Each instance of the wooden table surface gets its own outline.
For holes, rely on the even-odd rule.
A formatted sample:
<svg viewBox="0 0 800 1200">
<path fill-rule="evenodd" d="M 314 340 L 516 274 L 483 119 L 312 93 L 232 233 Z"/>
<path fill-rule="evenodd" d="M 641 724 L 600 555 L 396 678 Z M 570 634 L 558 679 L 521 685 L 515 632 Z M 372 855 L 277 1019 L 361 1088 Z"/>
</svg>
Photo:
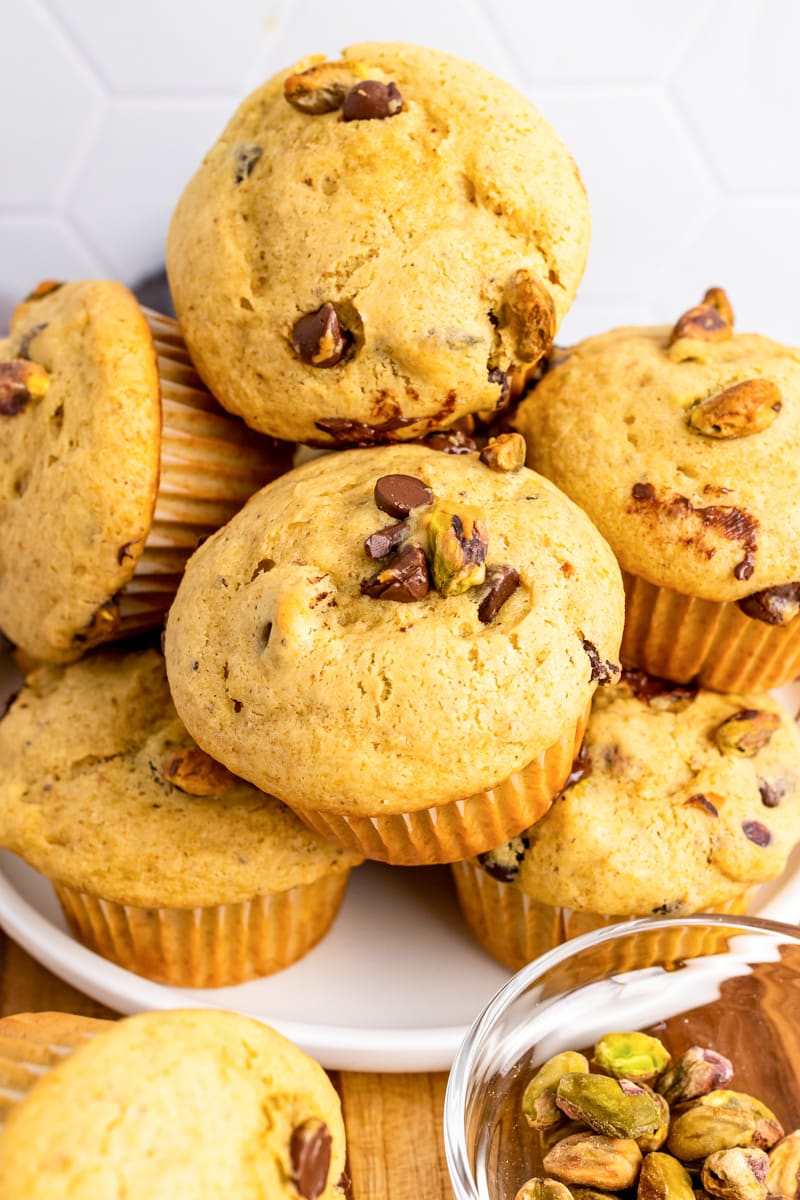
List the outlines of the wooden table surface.
<svg viewBox="0 0 800 1200">
<path fill-rule="evenodd" d="M 341 1096 L 348 1140 L 348 1173 L 352 1181 L 352 1200 L 453 1200 L 445 1161 L 441 1128 L 446 1074 L 380 1074 L 356 1072 L 331 1072 L 331 1077 Z M 62 1010 L 101 1018 L 117 1015 L 49 973 L 0 931 L 0 1016 L 27 1011 Z"/>
</svg>

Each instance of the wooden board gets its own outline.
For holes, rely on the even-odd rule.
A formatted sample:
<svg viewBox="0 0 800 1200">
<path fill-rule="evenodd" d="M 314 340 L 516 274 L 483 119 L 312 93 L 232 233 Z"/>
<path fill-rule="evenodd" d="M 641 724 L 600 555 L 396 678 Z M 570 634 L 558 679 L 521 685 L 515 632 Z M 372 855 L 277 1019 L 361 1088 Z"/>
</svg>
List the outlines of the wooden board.
<svg viewBox="0 0 800 1200">
<path fill-rule="evenodd" d="M 441 1126 L 446 1074 L 374 1074 L 336 1071 L 330 1075 L 341 1097 L 348 1140 L 348 1173 L 352 1182 L 352 1200 L 453 1200 L 444 1155 Z M 0 1016 L 27 1011 L 61 1010 L 97 1017 L 113 1017 L 117 1015 L 46 971 L 0 931 Z"/>
</svg>

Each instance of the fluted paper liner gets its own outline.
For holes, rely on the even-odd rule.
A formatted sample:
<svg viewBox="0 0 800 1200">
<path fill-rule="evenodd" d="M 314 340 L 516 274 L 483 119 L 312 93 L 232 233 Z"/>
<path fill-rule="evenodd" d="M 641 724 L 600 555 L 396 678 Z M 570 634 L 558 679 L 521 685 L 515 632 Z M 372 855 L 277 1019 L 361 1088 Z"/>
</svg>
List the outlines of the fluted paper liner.
<svg viewBox="0 0 800 1200">
<path fill-rule="evenodd" d="M 114 1024 L 110 1021 L 57 1012 L 49 1013 L 26 1013 L 0 1019 L 0 1129 L 13 1107 L 23 1099 L 38 1080 L 85 1042 Z"/>
<path fill-rule="evenodd" d="M 800 676 L 800 616 L 784 626 L 773 626 L 746 616 L 734 602 L 715 603 L 651 584 L 639 577 L 623 572 L 626 601 L 626 614 L 621 653 L 622 664 L 680 683 L 695 680 L 704 687 L 725 692 L 763 692 L 783 685 Z"/>
<path fill-rule="evenodd" d="M 118 904 L 53 882 L 54 889 L 73 934 L 88 948 L 128 970 L 158 982 L 181 987 L 222 987 L 275 973 L 301 958 L 325 935 L 336 916 L 346 888 L 348 872 L 325 875 L 315 882 L 238 903 L 189 908 L 146 908 Z"/>
<path fill-rule="evenodd" d="M 162 396 L 162 421 L 160 475 L 152 526 L 132 578 L 115 599 L 119 617 L 109 624 L 108 637 L 92 637 L 92 642 L 126 636 L 159 626 L 174 597 L 186 563 L 199 543 L 227 522 L 256 491 L 291 467 L 291 447 L 251 431 L 243 422 L 225 412 L 206 389 L 191 362 L 176 321 L 147 309 L 143 309 L 154 339 Z"/>
<path fill-rule="evenodd" d="M 523 768 L 493 788 L 444 805 L 397 814 L 362 816 L 291 807 L 305 823 L 328 839 L 369 858 L 395 865 L 413 866 L 452 862 L 490 849 L 514 836 L 543 816 L 566 782 L 583 739 L 590 708 L 590 700 L 579 719 L 568 728 L 560 739 Z"/>
<path fill-rule="evenodd" d="M 461 911 L 476 940 L 496 959 L 510 970 L 515 971 L 545 952 L 581 934 L 632 919 L 632 915 L 605 915 L 546 905 L 535 900 L 511 883 L 503 883 L 493 878 L 476 862 L 467 861 L 451 864 Z M 665 957 L 677 957 L 691 949 L 694 954 L 700 952 L 696 940 L 703 931 L 690 928 L 683 930 L 669 930 L 672 941 L 664 947 Z M 736 915 L 745 912 L 754 892 L 754 888 L 747 888 L 731 900 L 710 905 L 701 911 Z M 613 964 L 618 971 L 626 969 L 624 962 Z M 673 940 L 676 933 L 682 935 L 678 941 Z M 652 916 L 651 912 L 637 915 Z"/>
</svg>

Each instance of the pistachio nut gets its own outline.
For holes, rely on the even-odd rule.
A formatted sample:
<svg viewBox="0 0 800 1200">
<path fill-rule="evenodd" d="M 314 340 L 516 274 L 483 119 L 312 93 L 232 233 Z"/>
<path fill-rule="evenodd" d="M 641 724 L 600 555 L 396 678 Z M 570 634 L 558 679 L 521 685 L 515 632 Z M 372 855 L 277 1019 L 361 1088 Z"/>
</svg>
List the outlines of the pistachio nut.
<svg viewBox="0 0 800 1200">
<path fill-rule="evenodd" d="M 660 1150 L 667 1138 L 671 1114 L 669 1105 L 662 1095 L 651 1091 L 648 1087 L 647 1092 L 652 1096 L 660 1111 L 660 1123 L 657 1129 L 651 1134 L 641 1135 L 635 1139 L 640 1149 L 644 1154 Z"/>
<path fill-rule="evenodd" d="M 747 758 L 755 757 L 758 753 L 770 740 L 781 724 L 778 714 L 767 710 L 751 709 L 742 709 L 722 723 L 714 733 L 714 740 L 718 749 L 725 755 Z"/>
<path fill-rule="evenodd" d="M 647 1153 L 643 1160 L 639 1177 L 637 1193 L 637 1200 L 694 1200 L 692 1182 L 687 1170 L 676 1158 L 667 1153 Z"/>
<path fill-rule="evenodd" d="M 745 1093 L 724 1089 L 716 1089 L 700 1099 L 699 1104 L 713 1107 L 740 1110 L 751 1114 L 755 1121 L 755 1127 L 750 1145 L 760 1149 L 768 1149 L 783 1136 L 783 1129 L 774 1113 L 761 1101 Z"/>
<path fill-rule="evenodd" d="M 689 1048 L 675 1064 L 661 1076 L 655 1086 L 657 1091 L 662 1094 L 669 1104 L 678 1104 L 697 1098 L 729 1082 L 733 1075 L 733 1068 L 729 1059 L 715 1051 L 697 1046 Z"/>
<path fill-rule="evenodd" d="M 577 1133 L 587 1133 L 591 1132 L 583 1122 L 569 1120 L 561 1113 L 561 1122 L 557 1125 L 539 1130 L 539 1138 L 542 1156 L 546 1155 L 561 1141 Z"/>
<path fill-rule="evenodd" d="M 529 1125 L 539 1129 L 550 1128 L 563 1121 L 563 1114 L 555 1105 L 556 1088 L 563 1074 L 589 1072 L 589 1063 L 585 1056 L 576 1052 L 568 1051 L 553 1056 L 542 1065 L 527 1085 L 522 1098 L 522 1111 Z M 544 1124 L 540 1123 L 540 1112 L 544 1112 L 546 1106 L 548 1118 Z M 545 1097 L 549 1098 L 549 1106 L 540 1103 Z M 551 1110 L 555 1113 L 555 1119 L 550 1121 Z"/>
<path fill-rule="evenodd" d="M 564 1184 L 552 1179 L 533 1177 L 524 1183 L 517 1193 L 514 1200 L 572 1200 L 572 1195 L 570 1191 Z"/>
<path fill-rule="evenodd" d="M 606 1191 L 620 1190 L 631 1186 L 636 1180 L 642 1159 L 640 1150 L 633 1139 L 620 1139 L 592 1133 L 577 1133 L 559 1141 L 543 1159 L 543 1166 L 546 1172 L 565 1183 L 581 1185 Z"/>
<path fill-rule="evenodd" d="M 670 333 L 669 342 L 670 346 L 683 339 L 707 342 L 718 342 L 732 337 L 732 327 L 714 305 L 704 303 L 696 306 L 683 313 Z"/>
<path fill-rule="evenodd" d="M 701 1181 L 707 1193 L 721 1200 L 765 1200 L 767 1193 L 768 1156 L 763 1150 L 737 1147 L 711 1154 L 706 1159 L 701 1172 Z"/>
<path fill-rule="evenodd" d="M 20 412 L 33 400 L 39 399 L 47 392 L 50 381 L 47 371 L 39 364 L 23 358 L 18 358 L 10 361 L 0 362 L 0 416 L 15 416 Z"/>
<path fill-rule="evenodd" d="M 670 1065 L 670 1055 L 659 1039 L 639 1032 L 608 1033 L 597 1042 L 594 1048 L 594 1061 L 601 1070 L 617 1078 L 623 1078 L 640 1083 L 650 1083 Z"/>
<path fill-rule="evenodd" d="M 428 538 L 428 551 L 434 585 L 441 595 L 451 596 L 460 594 L 484 582 L 486 573 L 485 563 L 488 546 L 488 529 L 484 513 L 476 507 L 465 505 L 459 507 L 436 504 L 426 519 Z"/>
<path fill-rule="evenodd" d="M 744 1108 L 710 1107 L 699 1101 L 675 1117 L 671 1124 L 666 1145 L 669 1152 L 682 1161 L 692 1163 L 718 1151 L 751 1144 L 756 1125 L 756 1117 Z"/>
<path fill-rule="evenodd" d="M 600 1075 L 570 1073 L 561 1077 L 556 1092 L 556 1104 L 570 1118 L 580 1120 L 599 1133 L 612 1137 L 635 1139 L 642 1136 L 655 1134 L 662 1124 L 661 1110 L 653 1095 L 638 1085 Z"/>
<path fill-rule="evenodd" d="M 797 1200 L 800 1196 L 800 1130 L 794 1130 L 775 1145 L 769 1153 L 769 1164 L 766 1182 L 770 1194 L 782 1196 L 790 1200 Z"/>
<path fill-rule="evenodd" d="M 779 388 L 771 379 L 753 378 L 734 385 L 693 405 L 688 414 L 688 423 L 691 428 L 704 436 L 719 439 L 733 439 L 754 435 L 768 428 L 775 420 L 782 407 L 782 396 Z"/>
<path fill-rule="evenodd" d="M 284 81 L 284 96 L 288 103 L 303 113 L 317 115 L 334 111 L 340 108 L 348 91 L 356 84 L 366 77 L 364 67 L 355 61 L 323 61 L 298 74 L 291 75 Z"/>
<path fill-rule="evenodd" d="M 526 452 L 526 445 L 524 437 L 518 433 L 512 432 L 499 435 L 490 439 L 486 446 L 480 452 L 480 461 L 492 469 L 501 472 L 511 472 L 519 470 L 525 464 Z"/>
<path fill-rule="evenodd" d="M 217 796 L 228 790 L 235 783 L 235 777 L 222 765 L 197 746 L 190 746 L 170 754 L 164 762 L 162 773 L 166 780 L 185 793 L 194 796 Z"/>
<path fill-rule="evenodd" d="M 702 305 L 709 305 L 717 310 L 726 322 L 733 328 L 735 322 L 734 313 L 729 299 L 724 289 L 717 287 L 708 288 L 703 296 Z"/>
<path fill-rule="evenodd" d="M 609 1193 L 590 1188 L 573 1185 L 569 1189 L 573 1200 L 609 1200 Z"/>
<path fill-rule="evenodd" d="M 514 351 L 520 361 L 526 363 L 535 363 L 550 349 L 556 329 L 556 320 L 554 304 L 549 292 L 534 274 L 526 268 L 520 268 L 512 273 L 503 292 L 501 322 L 509 331 Z"/>
</svg>

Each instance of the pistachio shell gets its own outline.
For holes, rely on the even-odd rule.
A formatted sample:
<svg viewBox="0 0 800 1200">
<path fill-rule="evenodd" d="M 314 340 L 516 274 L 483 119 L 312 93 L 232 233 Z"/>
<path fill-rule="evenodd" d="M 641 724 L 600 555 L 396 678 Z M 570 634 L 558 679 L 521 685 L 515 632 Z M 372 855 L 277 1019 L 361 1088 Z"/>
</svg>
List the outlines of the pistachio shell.
<svg viewBox="0 0 800 1200">
<path fill-rule="evenodd" d="M 566 1074 L 559 1082 L 556 1094 L 556 1103 L 569 1117 L 582 1121 L 598 1132 L 612 1137 L 631 1138 L 655 1134 L 662 1123 L 661 1110 L 653 1095 L 637 1085 L 619 1081 L 606 1076 L 583 1074 Z"/>
<path fill-rule="evenodd" d="M 632 1139 L 618 1139 L 591 1133 L 577 1133 L 560 1141 L 544 1158 L 543 1165 L 547 1173 L 568 1184 L 572 1183 L 606 1191 L 616 1191 L 632 1186 L 637 1177 L 642 1158 L 638 1147 Z"/>
<path fill-rule="evenodd" d="M 694 1200 L 691 1178 L 683 1165 L 673 1156 L 663 1153 L 648 1153 L 643 1160 L 638 1183 L 637 1200 Z"/>
<path fill-rule="evenodd" d="M 637 1032 L 608 1033 L 596 1043 L 594 1050 L 594 1061 L 605 1072 L 618 1078 L 623 1077 L 636 1082 L 650 1083 L 670 1065 L 671 1057 L 659 1039 Z"/>
<path fill-rule="evenodd" d="M 706 1159 L 701 1172 L 701 1183 L 709 1194 L 722 1200 L 765 1200 L 767 1193 L 768 1156 L 763 1150 L 737 1147 L 711 1154 Z"/>
</svg>

